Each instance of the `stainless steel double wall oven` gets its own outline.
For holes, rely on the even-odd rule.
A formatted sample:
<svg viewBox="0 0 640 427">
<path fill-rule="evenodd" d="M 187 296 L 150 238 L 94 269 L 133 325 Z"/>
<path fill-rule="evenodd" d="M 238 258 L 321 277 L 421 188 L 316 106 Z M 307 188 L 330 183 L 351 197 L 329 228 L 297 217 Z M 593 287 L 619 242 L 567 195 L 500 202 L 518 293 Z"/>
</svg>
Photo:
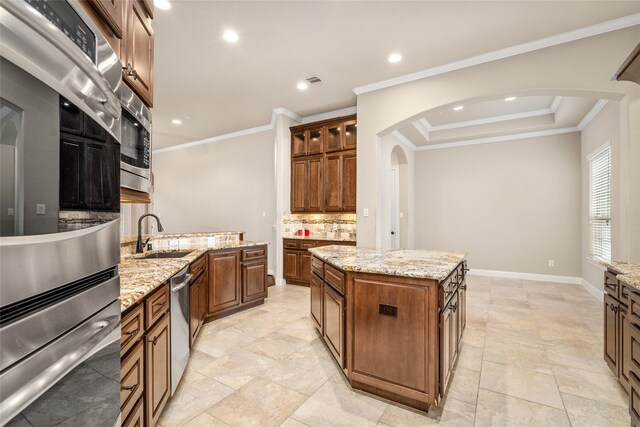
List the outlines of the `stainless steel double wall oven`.
<svg viewBox="0 0 640 427">
<path fill-rule="evenodd" d="M 0 0 L 0 424 L 34 426 L 60 425 L 79 426 L 113 426 L 119 423 L 120 366 L 119 343 L 120 304 L 119 299 L 119 203 L 121 135 L 121 104 L 117 94 L 121 81 L 121 64 L 116 54 L 94 25 L 77 0 Z"/>
</svg>

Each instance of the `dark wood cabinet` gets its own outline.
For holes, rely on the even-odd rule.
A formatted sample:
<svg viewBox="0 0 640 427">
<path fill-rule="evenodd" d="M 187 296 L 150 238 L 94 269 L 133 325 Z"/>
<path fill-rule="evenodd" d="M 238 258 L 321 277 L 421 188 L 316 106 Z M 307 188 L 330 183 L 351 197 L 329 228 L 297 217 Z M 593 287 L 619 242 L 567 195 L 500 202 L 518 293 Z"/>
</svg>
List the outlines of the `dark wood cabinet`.
<svg viewBox="0 0 640 427">
<path fill-rule="evenodd" d="M 344 241 L 324 241 L 308 239 L 284 239 L 283 263 L 284 277 L 287 283 L 301 285 L 309 286 L 311 279 L 311 268 L 312 256 L 308 249 L 320 246 L 331 245 L 336 245 L 355 246 L 356 242 Z"/>
<path fill-rule="evenodd" d="M 325 284 L 323 287 L 323 337 L 329 348 L 336 360 L 343 369 L 345 365 L 344 360 L 345 334 L 345 301 L 343 296 L 342 296 L 330 286 Z"/>
<path fill-rule="evenodd" d="M 617 377 L 619 373 L 619 342 L 618 338 L 619 328 L 619 317 L 616 311 L 618 303 L 611 295 L 605 293 L 604 298 L 604 359 Z"/>
<path fill-rule="evenodd" d="M 304 125 L 291 127 L 291 153 L 292 157 L 291 176 L 291 212 L 355 212 L 356 202 L 356 123 L 355 115 Z"/>
<path fill-rule="evenodd" d="M 116 37 L 121 39 L 124 33 L 123 28 L 123 24 L 124 0 L 92 0 L 88 2 L 99 15 Z"/>
<path fill-rule="evenodd" d="M 209 294 L 208 309 L 208 314 L 212 315 L 226 309 L 236 307 L 241 303 L 240 272 L 240 251 L 234 251 L 232 252 L 214 253 L 208 255 L 208 290 Z"/>
<path fill-rule="evenodd" d="M 170 385 L 171 366 L 170 361 L 171 356 L 170 347 L 170 317 L 167 312 L 147 333 L 145 342 L 146 366 L 146 382 L 145 386 L 146 396 L 146 412 L 145 416 L 148 426 L 152 427 L 156 425 L 162 411 L 170 395 L 171 390 Z"/>
<path fill-rule="evenodd" d="M 206 296 L 207 288 L 207 274 L 206 270 L 195 270 L 201 264 L 206 267 L 206 257 L 203 257 L 191 266 L 191 273 L 193 277 L 191 280 L 190 291 L 190 319 L 189 324 L 190 328 L 190 344 L 192 346 L 200 331 L 205 319 L 207 311 L 207 300 Z"/>
<path fill-rule="evenodd" d="M 242 263 L 242 302 L 244 303 L 266 298 L 267 292 L 267 270 L 266 259 L 258 261 Z"/>
<path fill-rule="evenodd" d="M 324 332 L 323 329 L 324 323 L 323 318 L 324 306 L 323 302 L 324 298 L 324 289 L 323 279 L 319 277 L 314 273 L 311 275 L 310 286 L 310 314 L 313 324 L 320 334 L 322 336 Z"/>
<path fill-rule="evenodd" d="M 451 335 L 453 318 L 453 312 L 449 307 L 440 313 L 440 338 L 439 342 L 440 352 L 440 371 L 439 375 L 440 385 L 440 389 L 444 391 L 449 381 L 451 373 L 453 369 L 452 362 L 453 359 L 451 354 L 452 342 L 456 339 Z"/>
<path fill-rule="evenodd" d="M 127 0 L 125 15 L 125 31 L 121 56 L 124 69 L 123 79 L 142 99 L 148 106 L 153 107 L 153 73 L 154 51 L 154 31 L 152 27 L 152 13 L 148 12 L 154 8 L 144 0 Z"/>
<path fill-rule="evenodd" d="M 84 187 L 82 186 L 84 174 L 84 141 L 80 138 L 75 138 L 68 136 L 61 139 L 60 154 L 61 171 L 60 174 L 60 207 L 64 209 L 78 209 L 83 207 L 84 201 Z"/>
</svg>

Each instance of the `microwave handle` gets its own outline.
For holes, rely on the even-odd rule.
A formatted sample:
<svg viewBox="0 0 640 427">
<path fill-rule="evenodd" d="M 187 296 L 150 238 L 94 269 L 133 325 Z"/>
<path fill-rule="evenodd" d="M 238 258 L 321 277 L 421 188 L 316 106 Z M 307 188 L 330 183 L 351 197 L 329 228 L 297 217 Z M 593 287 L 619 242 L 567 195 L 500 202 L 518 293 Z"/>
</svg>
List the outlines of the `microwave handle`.
<svg viewBox="0 0 640 427">
<path fill-rule="evenodd" d="M 34 9 L 24 1 L 2 1 L 2 7 L 50 42 L 71 61 L 87 76 L 103 95 L 105 99 L 98 100 L 103 106 L 105 111 L 115 119 L 119 119 L 121 112 L 121 105 L 113 90 L 105 78 L 99 71 L 97 67 L 59 30 L 51 25 L 50 22 Z"/>
</svg>

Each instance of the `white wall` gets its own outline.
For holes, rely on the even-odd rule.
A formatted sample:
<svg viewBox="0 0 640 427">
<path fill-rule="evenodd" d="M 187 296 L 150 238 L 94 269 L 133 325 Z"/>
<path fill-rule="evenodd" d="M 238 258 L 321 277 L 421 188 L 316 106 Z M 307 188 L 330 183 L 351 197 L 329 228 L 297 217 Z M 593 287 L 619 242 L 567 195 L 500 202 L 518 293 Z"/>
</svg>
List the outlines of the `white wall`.
<svg viewBox="0 0 640 427">
<path fill-rule="evenodd" d="M 576 277 L 580 276 L 580 133 L 415 152 L 415 217 L 415 247 L 420 248 L 469 252 L 469 268 Z M 548 267 L 548 260 L 555 260 L 555 267 Z"/>
<path fill-rule="evenodd" d="M 380 201 L 377 174 L 380 161 L 378 143 L 378 138 L 396 127 L 412 121 L 416 115 L 434 108 L 470 99 L 480 99 L 505 94 L 515 94 L 523 96 L 529 93 L 570 94 L 605 98 L 619 101 L 634 90 L 631 86 L 609 81 L 612 75 L 637 44 L 640 34 L 640 26 L 629 28 L 508 58 L 367 93 L 358 96 L 358 180 L 357 196 L 358 245 L 370 246 L 376 244 L 378 221 L 376 209 Z M 632 116 L 631 103 L 629 110 L 629 140 L 640 135 L 640 104 L 636 101 L 636 117 Z M 635 235 L 640 235 L 640 218 L 631 218 L 629 227 Z M 630 197 L 639 192 L 640 184 L 633 184 L 627 191 Z M 634 148 L 634 158 L 640 157 L 640 149 Z M 370 216 L 365 218 L 362 211 L 369 208 Z M 640 243 L 636 243 L 637 251 L 636 257 L 640 257 Z M 637 201 L 633 206 L 640 205 Z"/>
<path fill-rule="evenodd" d="M 245 231 L 245 240 L 269 241 L 269 269 L 274 271 L 275 263 L 274 251 L 275 245 L 275 189 L 274 134 L 272 130 L 154 155 L 153 160 L 154 178 L 154 212 L 160 216 L 166 232 L 235 231 Z"/>
<path fill-rule="evenodd" d="M 612 155 L 611 187 L 612 197 L 612 259 L 621 259 L 621 246 L 624 239 L 621 238 L 620 179 L 620 107 L 619 103 L 610 102 L 588 126 L 581 132 L 581 143 L 582 147 L 581 162 L 582 201 L 581 206 L 581 258 L 582 278 L 594 287 L 603 290 L 603 267 L 599 265 L 590 258 L 589 249 L 589 172 L 588 157 L 606 143 L 611 143 Z"/>
</svg>

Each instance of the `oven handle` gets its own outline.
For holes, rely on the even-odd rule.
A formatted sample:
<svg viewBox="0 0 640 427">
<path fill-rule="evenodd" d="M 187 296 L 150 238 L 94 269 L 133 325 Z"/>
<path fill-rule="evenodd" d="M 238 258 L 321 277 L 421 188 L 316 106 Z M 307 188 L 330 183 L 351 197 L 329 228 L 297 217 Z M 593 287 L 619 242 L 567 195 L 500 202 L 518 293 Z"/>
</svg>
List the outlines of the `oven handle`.
<svg viewBox="0 0 640 427">
<path fill-rule="evenodd" d="M 52 29 L 52 24 L 38 12 L 24 1 L 2 1 L 2 7 L 58 48 L 60 52 L 65 54 L 69 60 L 73 62 L 94 84 L 106 99 L 98 101 L 103 105 L 105 111 L 115 119 L 119 119 L 121 112 L 121 105 L 113 90 L 104 76 L 100 73 L 98 69 L 61 31 L 54 27 Z"/>
<path fill-rule="evenodd" d="M 0 376 L 0 420 L 10 420 L 18 414 L 73 369 L 95 353 L 110 344 L 119 341 L 120 309 L 120 301 L 116 300 L 101 311 L 55 341 L 21 362 L 5 370 Z"/>
</svg>

